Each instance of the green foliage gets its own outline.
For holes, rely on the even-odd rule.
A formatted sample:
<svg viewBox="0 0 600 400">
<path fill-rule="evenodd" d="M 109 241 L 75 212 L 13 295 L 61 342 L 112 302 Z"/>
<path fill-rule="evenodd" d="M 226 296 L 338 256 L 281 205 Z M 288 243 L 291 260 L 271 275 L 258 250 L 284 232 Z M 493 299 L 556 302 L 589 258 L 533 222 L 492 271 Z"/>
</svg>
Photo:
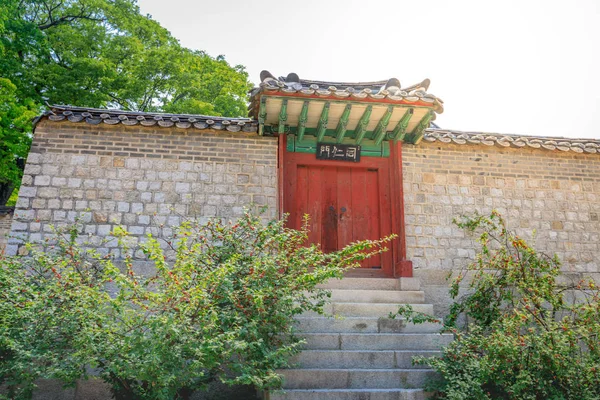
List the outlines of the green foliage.
<svg viewBox="0 0 600 400">
<path fill-rule="evenodd" d="M 551 258 L 537 252 L 522 239 L 506 229 L 504 222 L 498 213 L 494 212 L 488 217 L 478 216 L 457 222 L 458 226 L 473 232 L 480 232 L 479 239 L 482 248 L 474 262 L 451 282 L 451 295 L 455 301 L 445 322 L 448 329 L 455 333 L 455 340 L 444 351 L 442 358 L 420 359 L 416 362 L 427 364 L 441 373 L 443 380 L 437 383 L 439 399 L 600 399 L 600 291 L 593 281 L 582 281 L 570 286 L 559 285 L 560 263 L 556 257 Z M 465 316 L 468 323 L 463 330 L 456 329 L 459 316 Z M 461 284 L 468 275 L 472 275 L 465 294 L 461 295 Z"/>
<path fill-rule="evenodd" d="M 440 320 L 433 316 L 426 314 L 422 312 L 414 311 L 414 308 L 409 304 L 400 305 L 398 311 L 395 313 L 390 313 L 387 318 L 394 319 L 400 317 L 404 318 L 407 322 L 415 324 L 430 323 L 440 323 Z"/>
<path fill-rule="evenodd" d="M 183 48 L 171 34 L 148 16 L 141 15 L 135 0 L 3 0 L 0 10 L 0 103 L 0 144 L 0 183 L 8 180 L 18 185 L 21 174 L 10 161 L 15 156 L 26 157 L 31 134 L 31 117 L 39 112 L 44 103 L 92 107 L 109 107 L 135 111 L 160 111 L 174 113 L 195 113 L 236 117 L 247 116 L 247 92 L 251 87 L 244 66 L 230 66 L 221 55 L 214 58 L 203 52 Z"/>
<path fill-rule="evenodd" d="M 301 341 L 295 334 L 294 316 L 308 310 L 321 313 L 330 293 L 315 287 L 331 278 L 340 278 L 345 270 L 354 266 L 374 252 L 380 252 L 387 239 L 354 243 L 335 253 L 324 254 L 317 245 L 307 245 L 307 224 L 301 232 L 285 228 L 283 220 L 262 224 L 260 217 L 247 214 L 234 223 L 222 223 L 216 220 L 200 225 L 194 222 L 185 222 L 168 243 L 151 237 L 141 246 L 155 271 L 146 275 L 138 274 L 131 256 L 127 256 L 122 266 L 115 265 L 109 258 L 84 252 L 76 244 L 80 232 L 75 226 L 59 235 L 54 248 L 37 249 L 30 246 L 30 257 L 4 258 L 0 272 L 0 384 L 9 385 L 11 398 L 26 398 L 31 392 L 36 378 L 58 378 L 68 385 L 87 377 L 88 366 L 98 371 L 102 379 L 110 384 L 117 399 L 186 399 L 192 391 L 204 388 L 211 381 L 220 380 L 228 384 L 250 384 L 260 388 L 278 387 L 281 379 L 274 370 L 286 365 L 288 357 L 298 352 Z M 113 233 L 125 253 L 129 255 L 127 232 L 117 227 Z"/>
<path fill-rule="evenodd" d="M 15 206 L 18 199 L 18 190 L 19 189 L 15 188 L 6 203 L 7 206 Z"/>
<path fill-rule="evenodd" d="M 5 50 L 5 56 L 0 62 L 0 71 L 19 88 L 18 97 L 40 103 L 44 101 L 90 107 L 118 107 L 127 110 L 185 112 L 207 111 L 215 115 L 242 116 L 246 114 L 246 94 L 250 87 L 243 66 L 230 67 L 221 55 L 215 59 L 202 52 L 183 48 L 171 34 L 148 16 L 141 15 L 134 0 L 23 0 L 7 0 L 4 30 L 0 42 Z"/>
<path fill-rule="evenodd" d="M 14 187 L 19 185 L 22 173 L 16 162 L 16 158 L 26 158 L 31 140 L 30 135 L 32 120 L 40 110 L 33 101 L 20 101 L 17 96 L 17 87 L 8 79 L 0 77 L 0 185 L 6 186 L 7 195 L 10 195 Z M 0 206 L 4 203 L 0 201 Z"/>
</svg>

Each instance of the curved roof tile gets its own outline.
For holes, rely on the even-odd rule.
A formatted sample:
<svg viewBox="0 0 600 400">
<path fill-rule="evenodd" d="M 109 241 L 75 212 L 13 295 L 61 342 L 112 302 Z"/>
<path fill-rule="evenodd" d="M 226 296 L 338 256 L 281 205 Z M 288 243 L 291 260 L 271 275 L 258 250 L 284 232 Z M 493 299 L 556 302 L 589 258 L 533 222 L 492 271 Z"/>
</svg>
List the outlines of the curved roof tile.
<svg viewBox="0 0 600 400">
<path fill-rule="evenodd" d="M 275 78 L 271 73 L 265 70 L 260 75 L 261 82 L 259 86 L 251 91 L 251 99 L 262 93 L 276 94 L 281 93 L 286 94 L 297 93 L 307 96 L 333 97 L 359 100 L 369 98 L 375 100 L 390 100 L 395 102 L 412 103 L 421 102 L 428 103 L 438 114 L 443 112 L 443 101 L 437 97 L 427 92 L 431 80 L 426 79 L 419 83 L 406 87 L 401 87 L 399 79 L 393 78 L 381 81 L 352 83 L 348 82 L 332 82 L 300 79 L 296 73 L 291 73 L 286 77 Z"/>
<path fill-rule="evenodd" d="M 122 124 L 127 126 L 140 125 L 147 127 L 154 126 L 166 128 L 175 127 L 183 129 L 206 129 L 225 130 L 231 132 L 258 132 L 258 122 L 248 118 L 233 118 L 199 115 L 155 113 L 100 109 L 58 105 L 54 105 L 42 115 L 53 121 L 60 121 L 67 120 L 71 122 L 85 122 L 93 125 L 104 124 L 111 125 Z"/>
<path fill-rule="evenodd" d="M 495 134 L 471 132 L 467 132 L 439 129 L 426 129 L 423 140 L 429 142 L 433 142 L 452 143 L 461 145 L 466 144 L 478 144 L 492 146 L 522 148 L 527 147 L 531 148 L 561 151 L 571 151 L 577 153 L 581 153 L 600 154 L 600 140 L 594 139 L 577 139 L 553 137 L 545 137 L 499 134 Z"/>
</svg>

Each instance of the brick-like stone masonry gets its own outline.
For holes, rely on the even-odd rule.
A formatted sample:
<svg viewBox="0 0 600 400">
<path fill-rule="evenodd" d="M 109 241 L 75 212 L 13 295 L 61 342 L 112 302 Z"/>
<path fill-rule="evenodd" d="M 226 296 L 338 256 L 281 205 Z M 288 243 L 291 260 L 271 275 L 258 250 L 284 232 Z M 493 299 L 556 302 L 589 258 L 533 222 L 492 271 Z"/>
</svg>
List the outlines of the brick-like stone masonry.
<svg viewBox="0 0 600 400">
<path fill-rule="evenodd" d="M 505 218 L 509 226 L 540 250 L 550 255 L 555 253 L 562 259 L 564 272 L 575 279 L 588 274 L 600 279 L 600 157 L 596 154 L 584 154 L 523 148 L 518 149 L 454 144 L 422 143 L 417 146 L 406 145 L 403 149 L 403 171 L 405 198 L 405 215 L 408 259 L 413 261 L 415 276 L 420 277 L 429 301 L 435 303 L 438 314 L 442 314 L 448 299 L 443 296 L 447 291 L 445 277 L 450 270 L 459 271 L 473 258 L 478 247 L 471 237 L 452 223 L 452 218 L 477 211 L 485 214 L 496 208 Z"/>
<path fill-rule="evenodd" d="M 8 237 L 11 227 L 13 214 L 12 210 L 6 210 L 5 213 L 0 212 L 0 255 L 4 252 Z"/>
<path fill-rule="evenodd" d="M 243 207 L 252 204 L 268 206 L 268 217 L 276 217 L 277 169 L 277 139 L 253 134 L 136 127 L 117 126 L 95 126 L 83 123 L 55 122 L 44 120 L 38 124 L 22 182 L 7 252 L 16 253 L 22 240 L 37 242 L 52 237 L 52 226 L 65 226 L 80 218 L 84 224 L 84 233 L 101 252 L 120 256 L 115 239 L 101 244 L 117 224 L 121 225 L 129 231 L 136 242 L 150 233 L 162 236 L 171 236 L 173 226 L 179 225 L 183 218 L 194 217 L 204 221 L 212 217 L 233 219 L 242 214 Z"/>
</svg>

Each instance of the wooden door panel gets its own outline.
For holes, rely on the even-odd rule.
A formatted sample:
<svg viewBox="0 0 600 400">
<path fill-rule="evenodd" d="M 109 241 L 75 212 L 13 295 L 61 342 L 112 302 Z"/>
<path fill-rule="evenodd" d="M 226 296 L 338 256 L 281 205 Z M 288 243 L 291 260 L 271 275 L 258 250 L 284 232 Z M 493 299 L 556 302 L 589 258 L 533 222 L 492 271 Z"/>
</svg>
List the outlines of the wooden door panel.
<svg viewBox="0 0 600 400">
<path fill-rule="evenodd" d="M 321 241 L 322 247 L 325 252 L 330 252 L 338 250 L 338 202 L 337 189 L 338 185 L 336 168 L 312 167 L 319 169 L 322 175 L 322 197 L 321 202 L 322 206 L 321 233 Z"/>
<path fill-rule="evenodd" d="M 381 218 L 379 198 L 379 178 L 378 170 L 367 170 L 366 177 L 366 187 L 365 191 L 366 203 L 366 210 L 365 214 L 366 218 L 365 224 L 367 228 L 367 235 L 364 239 L 374 240 L 378 239 L 384 235 L 382 235 L 380 219 Z M 365 261 L 367 267 L 382 267 L 381 256 L 379 255 Z"/>
<path fill-rule="evenodd" d="M 307 192 L 307 204 L 305 205 L 306 209 L 303 215 L 307 213 L 310 217 L 309 231 L 310 230 L 309 240 L 313 243 L 322 243 L 322 233 L 323 229 L 322 222 L 324 214 L 322 205 L 323 197 L 323 179 L 322 172 L 320 169 L 312 167 L 305 167 L 308 172 L 308 177 L 306 187 L 302 188 Z"/>
<path fill-rule="evenodd" d="M 338 217 L 338 248 L 342 248 L 348 244 L 356 240 L 353 234 L 353 225 L 356 224 L 356 218 L 359 218 L 359 214 L 354 212 L 352 194 L 355 189 L 353 185 L 353 171 L 348 168 L 337 168 L 337 189 L 338 207 L 337 211 Z"/>
<path fill-rule="evenodd" d="M 307 154 L 286 153 L 284 188 L 283 199 L 283 210 L 289 214 L 288 226 L 299 230 L 302 226 L 302 219 L 305 214 L 310 214 L 309 239 L 310 243 L 320 243 L 323 250 L 328 252 L 337 250 L 352 242 L 365 239 L 376 240 L 391 233 L 391 223 L 384 220 L 390 220 L 389 186 L 385 184 L 389 171 L 386 160 L 372 159 L 364 165 L 341 165 L 335 162 L 310 160 Z M 392 258 L 389 252 L 366 259 L 361 266 L 365 268 L 379 267 L 387 274 L 393 274 Z"/>
<path fill-rule="evenodd" d="M 297 179 L 296 193 L 291 196 L 295 205 L 293 208 L 289 209 L 289 223 L 297 229 L 302 227 L 303 221 L 303 216 L 308 213 L 308 189 L 309 176 L 308 178 L 309 169 L 303 166 L 298 166 L 296 175 Z"/>
</svg>

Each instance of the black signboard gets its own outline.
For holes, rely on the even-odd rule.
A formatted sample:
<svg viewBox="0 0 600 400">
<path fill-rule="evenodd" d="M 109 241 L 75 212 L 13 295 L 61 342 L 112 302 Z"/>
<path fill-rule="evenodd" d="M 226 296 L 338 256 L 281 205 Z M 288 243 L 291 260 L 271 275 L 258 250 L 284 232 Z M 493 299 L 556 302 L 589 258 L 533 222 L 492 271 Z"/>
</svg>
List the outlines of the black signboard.
<svg viewBox="0 0 600 400">
<path fill-rule="evenodd" d="M 328 143 L 317 143 L 316 158 L 322 160 L 334 160 L 341 161 L 360 162 L 360 156 L 361 146 L 357 145 L 334 144 Z"/>
</svg>

